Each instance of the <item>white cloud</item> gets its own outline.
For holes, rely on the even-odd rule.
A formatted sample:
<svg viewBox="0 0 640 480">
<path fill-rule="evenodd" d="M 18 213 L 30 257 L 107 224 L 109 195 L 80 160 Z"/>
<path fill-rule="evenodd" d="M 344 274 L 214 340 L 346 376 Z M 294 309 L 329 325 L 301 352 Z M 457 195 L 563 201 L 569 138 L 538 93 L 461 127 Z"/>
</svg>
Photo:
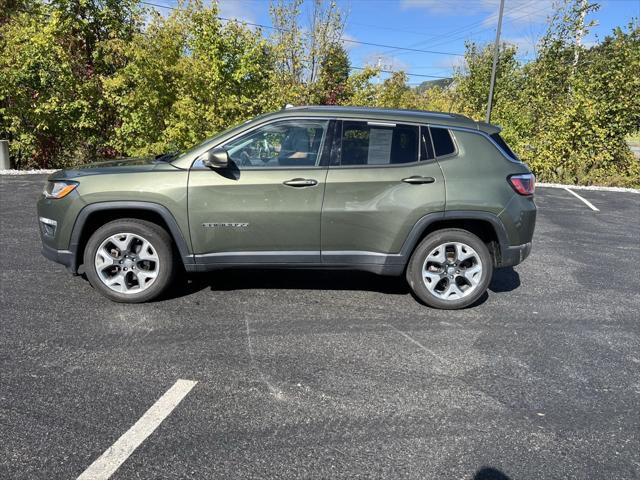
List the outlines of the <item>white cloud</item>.
<svg viewBox="0 0 640 480">
<path fill-rule="evenodd" d="M 554 0 L 537 0 L 533 2 L 529 0 L 513 0 L 507 5 L 505 5 L 503 24 L 518 25 L 523 25 L 537 23 L 545 23 L 553 11 Z M 488 26 L 496 26 L 498 20 L 499 0 L 483 0 L 483 2 L 492 13 L 484 19 L 483 25 Z"/>
<path fill-rule="evenodd" d="M 538 41 L 536 37 L 532 36 L 520 36 L 516 37 L 504 37 L 501 41 L 507 44 L 517 46 L 517 58 L 527 58 L 535 53 Z"/>
<path fill-rule="evenodd" d="M 345 31 L 342 35 L 344 49 L 348 51 L 349 51 L 361 45 L 356 43 L 351 42 L 357 40 L 357 38 L 350 34 L 346 32 Z"/>
<path fill-rule="evenodd" d="M 500 0 L 480 0 L 476 1 L 462 0 L 402 0 L 401 9 L 423 9 L 434 15 L 445 16 L 461 16 L 488 15 L 483 21 L 484 26 L 494 26 L 497 22 Z M 505 5 L 504 16 L 504 23 L 509 22 L 517 24 L 525 24 L 533 22 L 544 22 L 553 9 L 553 0 L 511 0 Z"/>
<path fill-rule="evenodd" d="M 448 69 L 452 71 L 456 68 L 463 68 L 466 64 L 465 58 L 461 56 L 455 55 L 456 56 L 444 56 L 435 61 L 434 66 L 440 68 L 444 69 Z"/>
<path fill-rule="evenodd" d="M 410 71 L 409 64 L 393 56 L 386 55 L 379 53 L 372 53 L 363 58 L 363 60 L 365 65 L 375 66 L 380 65 L 382 70 L 397 71 L 401 70 L 404 71 Z"/>
</svg>

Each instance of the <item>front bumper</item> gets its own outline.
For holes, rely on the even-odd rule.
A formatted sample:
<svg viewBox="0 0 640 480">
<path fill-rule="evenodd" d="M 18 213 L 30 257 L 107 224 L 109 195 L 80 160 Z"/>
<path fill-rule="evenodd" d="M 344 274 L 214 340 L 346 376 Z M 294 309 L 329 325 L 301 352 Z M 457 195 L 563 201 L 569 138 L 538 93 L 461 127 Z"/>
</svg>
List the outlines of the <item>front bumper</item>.
<svg viewBox="0 0 640 480">
<path fill-rule="evenodd" d="M 57 263 L 64 265 L 67 269 L 73 273 L 77 273 L 77 267 L 75 264 L 75 256 L 72 251 L 66 250 L 58 250 L 44 243 L 41 251 L 44 257 Z"/>
<path fill-rule="evenodd" d="M 37 203 L 37 214 L 38 228 L 42 245 L 42 255 L 48 259 L 64 265 L 73 273 L 77 273 L 77 264 L 76 257 L 70 244 L 70 235 L 77 216 L 77 211 L 84 205 L 79 199 L 75 191 L 66 197 L 59 199 L 48 199 L 42 196 Z"/>
<path fill-rule="evenodd" d="M 505 267 L 514 266 L 522 262 L 529 256 L 533 244 L 529 242 L 524 244 L 515 246 L 509 246 L 503 249 L 500 263 L 498 267 Z"/>
</svg>

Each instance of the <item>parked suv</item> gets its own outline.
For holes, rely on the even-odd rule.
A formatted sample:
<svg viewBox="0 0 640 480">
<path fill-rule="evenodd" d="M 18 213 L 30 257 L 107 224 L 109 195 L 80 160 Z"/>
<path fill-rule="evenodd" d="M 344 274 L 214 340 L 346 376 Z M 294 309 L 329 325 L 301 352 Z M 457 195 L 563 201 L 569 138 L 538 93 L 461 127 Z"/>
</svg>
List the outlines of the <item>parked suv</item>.
<svg viewBox="0 0 640 480">
<path fill-rule="evenodd" d="M 37 208 L 44 256 L 67 266 L 75 274 L 84 272 L 94 288 L 113 301 L 134 303 L 151 300 L 167 289 L 178 268 L 193 272 L 242 267 L 364 270 L 385 275 L 404 275 L 416 296 L 429 306 L 451 309 L 472 305 L 487 290 L 494 268 L 516 265 L 529 255 L 536 216 L 533 175 L 501 139 L 498 127 L 454 114 L 404 110 L 311 106 L 284 109 L 232 128 L 184 152 L 155 158 L 105 162 L 56 172 L 50 176 Z"/>
</svg>

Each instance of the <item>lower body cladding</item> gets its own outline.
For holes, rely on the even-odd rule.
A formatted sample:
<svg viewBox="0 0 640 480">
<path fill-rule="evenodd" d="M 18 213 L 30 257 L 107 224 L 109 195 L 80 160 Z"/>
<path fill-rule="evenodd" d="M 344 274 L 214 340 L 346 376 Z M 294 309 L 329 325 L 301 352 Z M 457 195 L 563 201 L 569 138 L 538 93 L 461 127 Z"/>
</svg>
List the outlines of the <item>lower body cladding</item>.
<svg viewBox="0 0 640 480">
<path fill-rule="evenodd" d="M 366 271 L 382 275 L 402 275 L 408 259 L 403 254 L 385 254 L 373 252 L 347 251 L 294 251 L 290 252 L 280 251 L 271 252 L 258 251 L 254 252 L 224 252 L 200 255 L 195 255 L 195 264 L 185 266 L 188 272 L 201 272 L 227 268 L 271 268 L 304 269 L 345 269 Z"/>
<path fill-rule="evenodd" d="M 410 253 L 387 254 L 374 252 L 352 251 L 294 251 L 290 252 L 278 251 L 271 252 L 263 251 L 253 252 L 221 252 L 194 256 L 196 264 L 185 265 L 186 270 L 190 272 L 203 272 L 228 268 L 273 268 L 296 269 L 320 269 L 335 270 L 344 269 L 365 271 L 381 275 L 397 276 L 403 273 L 410 257 Z M 500 260 L 495 267 L 505 267 L 520 264 L 530 253 L 532 244 L 529 242 L 523 245 L 501 247 Z"/>
</svg>

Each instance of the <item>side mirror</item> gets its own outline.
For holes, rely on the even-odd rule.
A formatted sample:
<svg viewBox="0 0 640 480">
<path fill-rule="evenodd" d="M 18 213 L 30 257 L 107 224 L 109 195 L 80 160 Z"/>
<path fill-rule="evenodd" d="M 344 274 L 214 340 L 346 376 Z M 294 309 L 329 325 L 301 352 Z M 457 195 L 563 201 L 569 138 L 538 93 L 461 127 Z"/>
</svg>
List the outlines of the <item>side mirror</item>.
<svg viewBox="0 0 640 480">
<path fill-rule="evenodd" d="M 221 148 L 215 148 L 210 150 L 206 153 L 203 161 L 203 165 L 210 168 L 222 169 L 227 167 L 229 162 L 229 158 L 228 153 L 225 149 Z"/>
</svg>

